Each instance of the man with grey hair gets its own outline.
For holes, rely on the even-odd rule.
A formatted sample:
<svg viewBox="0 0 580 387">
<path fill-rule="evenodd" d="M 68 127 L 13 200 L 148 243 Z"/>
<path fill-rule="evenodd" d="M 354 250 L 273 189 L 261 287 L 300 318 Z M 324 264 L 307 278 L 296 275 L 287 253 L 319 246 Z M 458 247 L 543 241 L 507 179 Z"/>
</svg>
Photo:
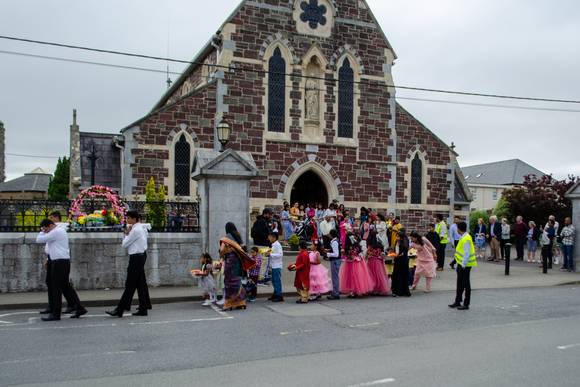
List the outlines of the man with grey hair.
<svg viewBox="0 0 580 387">
<path fill-rule="evenodd" d="M 572 253 L 574 243 L 575 235 L 575 227 L 573 226 L 571 218 L 567 217 L 565 220 L 565 226 L 561 232 L 562 242 L 563 264 L 561 271 L 566 271 L 573 272 L 574 270 L 573 256 Z"/>
<path fill-rule="evenodd" d="M 501 225 L 497 221 L 497 216 L 494 215 L 489 218 L 490 223 L 489 226 L 489 233 L 487 237 L 490 243 L 491 255 L 488 261 L 494 261 L 499 262 L 500 254 L 500 242 L 502 231 Z"/>
<path fill-rule="evenodd" d="M 559 262 L 559 257 L 557 247 L 557 238 L 554 238 L 554 241 L 552 249 L 552 255 L 554 259 L 554 264 L 558 264 Z M 558 235 L 559 227 L 559 222 L 557 222 L 555 217 L 554 215 L 550 215 L 548 220 L 552 220 L 554 224 L 553 228 L 555 229 L 555 233 L 556 237 Z M 544 228 L 548 228 L 548 224 L 547 222 Z"/>
</svg>

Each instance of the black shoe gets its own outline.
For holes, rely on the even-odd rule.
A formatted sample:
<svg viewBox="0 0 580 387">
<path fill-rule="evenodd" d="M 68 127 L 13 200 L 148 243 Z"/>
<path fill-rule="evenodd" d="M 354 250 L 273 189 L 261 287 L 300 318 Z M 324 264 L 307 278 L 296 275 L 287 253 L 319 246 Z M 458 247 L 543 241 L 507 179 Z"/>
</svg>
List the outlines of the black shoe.
<svg viewBox="0 0 580 387">
<path fill-rule="evenodd" d="M 449 308 L 454 308 L 459 307 L 462 305 L 460 304 L 454 303 L 447 306 L 451 307 Z"/>
<path fill-rule="evenodd" d="M 349 298 L 358 298 L 358 295 L 356 294 L 350 294 L 346 297 Z"/>
<path fill-rule="evenodd" d="M 118 310 L 118 308 L 116 308 L 112 311 L 104 311 L 111 316 L 116 317 L 122 317 L 123 315 L 123 311 Z"/>
<path fill-rule="evenodd" d="M 280 296 L 277 297 L 273 299 L 272 298 L 272 302 L 284 302 L 284 298 Z"/>
<path fill-rule="evenodd" d="M 81 309 L 75 308 L 76 310 L 75 314 L 70 316 L 70 318 L 78 318 L 87 313 L 86 307 Z"/>
<path fill-rule="evenodd" d="M 77 309 L 77 307 L 75 306 L 73 307 L 68 307 L 61 313 L 64 314 L 70 314 L 76 311 Z"/>
<path fill-rule="evenodd" d="M 131 306 L 129 306 L 125 308 L 125 311 L 128 312 L 131 310 Z"/>
<path fill-rule="evenodd" d="M 273 294 L 273 295 L 266 300 L 270 301 L 273 301 L 277 296 Z"/>
<path fill-rule="evenodd" d="M 299 299 L 295 302 L 298 304 L 304 304 L 308 303 L 307 301 L 303 301 L 300 299 Z"/>
<path fill-rule="evenodd" d="M 334 295 L 330 295 L 332 296 L 327 296 L 327 299 L 330 300 L 336 300 L 340 299 L 340 296 Z"/>
<path fill-rule="evenodd" d="M 148 314 L 147 310 L 136 309 L 138 310 L 134 313 L 131 314 L 134 316 L 147 316 Z"/>
<path fill-rule="evenodd" d="M 39 311 L 40 314 L 52 314 L 52 310 L 50 307 L 42 311 Z"/>
<path fill-rule="evenodd" d="M 468 310 L 469 308 L 469 306 L 463 305 L 458 307 L 457 306 L 457 310 Z"/>
<path fill-rule="evenodd" d="M 147 308 L 149 310 L 151 310 L 152 309 L 152 305 L 148 305 Z"/>
<path fill-rule="evenodd" d="M 449 266 L 453 269 L 455 269 L 454 265 L 456 265 L 454 263 L 450 263 Z"/>
<path fill-rule="evenodd" d="M 59 321 L 61 320 L 60 316 L 57 316 L 53 314 L 51 314 L 46 317 L 44 317 L 40 318 L 44 321 Z"/>
</svg>

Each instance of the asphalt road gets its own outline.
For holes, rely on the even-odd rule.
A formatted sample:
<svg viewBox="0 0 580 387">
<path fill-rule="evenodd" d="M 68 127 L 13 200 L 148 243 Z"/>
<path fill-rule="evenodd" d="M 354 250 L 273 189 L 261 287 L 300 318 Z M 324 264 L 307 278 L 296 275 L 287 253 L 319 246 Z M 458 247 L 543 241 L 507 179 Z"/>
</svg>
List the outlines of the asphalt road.
<svg viewBox="0 0 580 387">
<path fill-rule="evenodd" d="M 452 292 L 415 293 L 412 298 L 372 297 L 317 302 L 297 306 L 293 297 L 275 305 L 264 300 L 248 304 L 248 309 L 222 313 L 198 303 L 180 303 L 155 306 L 148 317 L 109 318 L 101 309 L 91 308 L 88 315 L 77 320 L 66 318 L 59 322 L 41 322 L 37 311 L 4 312 L 0 316 L 0 385 L 87 386 L 282 386 L 312 385 L 317 386 L 491 386 L 576 386 L 580 385 L 577 361 L 580 357 L 580 286 L 482 290 L 474 292 L 470 311 L 457 311 L 446 307 L 455 298 Z"/>
</svg>

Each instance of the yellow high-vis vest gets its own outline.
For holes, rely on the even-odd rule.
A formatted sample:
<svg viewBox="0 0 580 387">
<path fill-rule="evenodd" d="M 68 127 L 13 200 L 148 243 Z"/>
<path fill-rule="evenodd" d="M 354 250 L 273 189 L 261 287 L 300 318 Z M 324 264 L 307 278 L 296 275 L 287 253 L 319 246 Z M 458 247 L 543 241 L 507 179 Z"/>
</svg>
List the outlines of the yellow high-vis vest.
<svg viewBox="0 0 580 387">
<path fill-rule="evenodd" d="M 471 245 L 469 259 L 466 265 L 468 267 L 472 267 L 477 266 L 475 251 L 473 241 L 471 235 L 467 234 L 467 236 L 461 238 L 457 244 L 456 248 L 455 257 L 456 262 L 461 266 L 463 262 L 464 250 L 464 246 L 466 241 L 470 241 Z"/>
<path fill-rule="evenodd" d="M 442 222 L 437 223 L 435 229 L 436 233 L 441 237 L 441 229 L 442 225 L 446 225 L 444 221 L 440 221 Z M 445 234 L 441 240 L 440 241 L 441 244 L 447 244 L 448 227 L 446 230 Z"/>
</svg>

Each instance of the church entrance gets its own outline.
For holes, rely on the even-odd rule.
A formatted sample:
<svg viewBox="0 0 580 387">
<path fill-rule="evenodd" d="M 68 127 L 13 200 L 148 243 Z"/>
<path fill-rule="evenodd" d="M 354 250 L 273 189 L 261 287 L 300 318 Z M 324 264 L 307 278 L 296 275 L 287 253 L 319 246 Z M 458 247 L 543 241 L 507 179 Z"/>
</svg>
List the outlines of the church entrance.
<svg viewBox="0 0 580 387">
<path fill-rule="evenodd" d="M 310 171 L 306 171 L 297 179 L 292 188 L 291 199 L 290 201 L 291 205 L 296 202 L 306 205 L 307 203 L 311 204 L 321 202 L 326 207 L 329 202 L 328 193 L 324 183 L 317 173 Z"/>
</svg>

